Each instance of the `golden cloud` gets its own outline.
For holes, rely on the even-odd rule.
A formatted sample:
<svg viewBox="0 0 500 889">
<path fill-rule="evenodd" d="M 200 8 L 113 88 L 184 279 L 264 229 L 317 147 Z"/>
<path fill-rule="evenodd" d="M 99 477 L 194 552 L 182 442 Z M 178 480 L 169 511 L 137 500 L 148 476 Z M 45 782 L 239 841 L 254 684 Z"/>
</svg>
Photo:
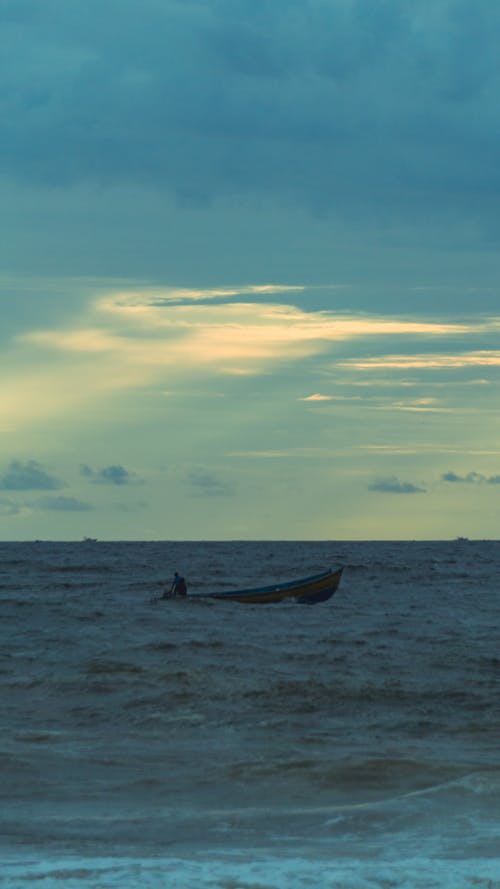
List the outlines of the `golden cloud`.
<svg viewBox="0 0 500 889">
<path fill-rule="evenodd" d="M 451 354 L 389 355 L 364 359 L 349 359 L 340 363 L 336 366 L 360 370 L 369 369 L 393 369 L 397 370 L 422 369 L 440 369 L 470 367 L 500 366 L 500 350 L 478 350 Z"/>
<path fill-rule="evenodd" d="M 1 422 L 8 425 L 76 408 L 81 401 L 101 397 L 115 390 L 161 383 L 171 387 L 177 380 L 190 375 L 245 375 L 270 373 L 278 363 L 327 354 L 335 344 L 361 338 L 380 339 L 411 337 L 449 337 L 480 331 L 498 323 L 495 319 L 480 320 L 477 325 L 451 323 L 441 320 L 428 321 L 412 318 L 338 314 L 328 311 L 308 311 L 276 301 L 240 302 L 241 296 L 259 295 L 276 298 L 280 293 L 305 290 L 302 286 L 268 285 L 195 290 L 153 288 L 104 294 L 90 302 L 85 312 L 70 328 L 31 331 L 17 338 L 15 363 L 27 369 L 14 372 L 0 386 L 2 410 Z M 453 354 L 375 356 L 365 359 L 345 359 L 335 366 L 359 370 L 378 368 L 391 369 L 435 368 L 500 365 L 500 352 L 485 350 Z M 316 402 L 333 400 L 333 396 L 316 393 L 305 397 L 303 401 Z M 47 360 L 46 350 L 59 354 L 58 360 Z M 432 409 L 422 404 L 405 409 Z M 225 298 L 223 303 L 212 301 L 219 297 Z"/>
</svg>

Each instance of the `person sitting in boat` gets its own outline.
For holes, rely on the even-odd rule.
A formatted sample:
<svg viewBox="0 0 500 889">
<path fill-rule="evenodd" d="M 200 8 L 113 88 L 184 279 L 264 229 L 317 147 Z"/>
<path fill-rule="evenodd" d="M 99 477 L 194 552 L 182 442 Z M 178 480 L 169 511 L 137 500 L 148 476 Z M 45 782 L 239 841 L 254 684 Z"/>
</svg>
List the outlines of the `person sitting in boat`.
<svg viewBox="0 0 500 889">
<path fill-rule="evenodd" d="M 187 596 L 187 585 L 185 579 L 178 574 L 178 572 L 175 572 L 174 579 L 171 586 L 170 590 L 165 592 L 162 598 L 179 597 Z"/>
</svg>

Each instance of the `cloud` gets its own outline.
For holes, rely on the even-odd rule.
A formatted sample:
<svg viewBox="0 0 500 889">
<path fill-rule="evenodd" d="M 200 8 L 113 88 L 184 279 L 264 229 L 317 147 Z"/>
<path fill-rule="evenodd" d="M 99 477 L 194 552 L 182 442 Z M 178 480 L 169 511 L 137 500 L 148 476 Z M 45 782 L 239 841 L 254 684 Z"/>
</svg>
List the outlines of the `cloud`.
<svg viewBox="0 0 500 889">
<path fill-rule="evenodd" d="M 500 448 L 475 448 L 471 447 L 466 444 L 462 445 L 441 443 L 441 444 L 422 441 L 417 444 L 407 445 L 381 444 L 360 444 L 355 446 L 361 450 L 375 454 L 390 455 L 401 454 L 399 455 L 432 454 L 447 454 L 460 455 L 464 454 L 484 457 L 485 456 L 498 456 L 500 453 Z"/>
<path fill-rule="evenodd" d="M 141 291 L 121 293 L 110 298 L 104 298 L 100 303 L 100 307 L 103 311 L 132 310 L 138 313 L 145 310 L 149 307 L 159 307 L 171 305 L 213 301 L 230 302 L 242 296 L 259 298 L 288 293 L 301 293 L 307 289 L 304 285 L 297 285 L 264 284 L 266 285 L 249 285 L 234 287 L 204 288 L 157 288 L 151 289 L 147 292 Z"/>
<path fill-rule="evenodd" d="M 472 367 L 500 367 L 500 351 L 496 350 L 486 349 L 477 351 L 469 351 L 452 354 L 437 353 L 429 354 L 391 355 L 361 359 L 354 358 L 343 362 L 339 362 L 339 366 L 362 370 L 383 369 L 394 370 L 405 370 L 424 369 L 441 370 Z"/>
<path fill-rule="evenodd" d="M 475 471 L 472 471 L 463 476 L 461 476 L 451 471 L 445 473 L 441 476 L 441 480 L 448 483 L 471 484 L 500 484 L 500 475 L 486 476 Z"/>
<path fill-rule="evenodd" d="M 97 362 L 119 362 L 115 372 L 106 374 L 110 386 L 124 386 L 134 375 L 137 380 L 157 375 L 167 368 L 178 373 L 184 369 L 209 366 L 213 372 L 231 374 L 260 373 L 278 362 L 309 357 L 330 351 L 333 345 L 359 339 L 386 337 L 445 337 L 470 333 L 478 325 L 450 323 L 437 319 L 430 322 L 416 318 L 350 315 L 328 311 L 305 311 L 293 305 L 273 302 L 255 303 L 227 301 L 222 306 L 203 303 L 171 305 L 156 295 L 152 302 L 146 292 L 139 300 L 135 294 L 131 304 L 116 296 L 97 300 L 90 310 L 92 324 L 84 323 L 73 329 L 31 331 L 18 339 L 28 345 L 79 355 L 92 357 L 94 369 Z M 103 386 L 101 372 L 97 384 Z"/>
<path fill-rule="evenodd" d="M 100 484 L 120 486 L 128 485 L 138 480 L 135 474 L 129 471 L 119 464 L 112 465 L 104 467 L 98 470 L 94 470 L 86 464 L 82 464 L 80 468 L 81 475 L 91 480 L 93 483 Z"/>
<path fill-rule="evenodd" d="M 387 493 L 406 494 L 425 493 L 426 489 L 409 482 L 400 482 L 397 477 L 391 476 L 376 481 L 368 486 L 368 490 Z M 472 471 L 463 476 L 461 476 L 451 471 L 444 473 L 441 477 L 441 481 L 449 483 L 478 485 L 485 484 L 500 484 L 500 475 L 486 476 L 478 472 Z"/>
<path fill-rule="evenodd" d="M 390 405 L 390 409 L 417 413 L 444 413 L 452 410 L 452 408 L 444 407 L 438 404 L 437 398 L 423 397 L 424 398 L 414 399 L 408 402 L 392 402 Z"/>
<path fill-rule="evenodd" d="M 63 483 L 56 478 L 47 473 L 38 461 L 30 460 L 25 462 L 14 460 L 9 464 L 8 469 L 0 477 L 0 489 L 13 491 L 16 490 L 52 490 L 64 487 Z"/>
<path fill-rule="evenodd" d="M 100 470 L 97 476 L 94 480 L 104 484 L 121 485 L 129 484 L 132 477 L 130 472 L 120 465 L 111 465 Z"/>
<path fill-rule="evenodd" d="M 252 0 L 211 0 L 205 3 L 112 0 L 103 5 L 96 0 L 77 6 L 50 0 L 8 5 L 1 18 L 8 50 L 2 78 L 3 113 L 9 124 L 2 141 L 1 161 L 13 177 L 58 184 L 88 181 L 106 185 L 129 182 L 175 193 L 181 205 L 204 206 L 214 197 L 253 191 L 295 198 L 313 209 L 325 207 L 352 213 L 352 207 L 364 201 L 380 212 L 381 196 L 389 206 L 427 206 L 429 200 L 476 206 L 469 198 L 499 184 L 495 150 L 500 129 L 495 105 L 499 87 L 497 49 L 500 37 L 500 11 L 488 0 L 477 0 L 473 7 L 463 3 L 362 0 L 358 2 L 324 3 L 312 0 L 257 4 Z"/>
<path fill-rule="evenodd" d="M 412 316 L 391 316 L 305 309 L 276 299 L 277 292 L 287 288 L 277 283 L 264 288 L 273 292 L 255 302 L 241 301 L 235 296 L 225 297 L 223 304 L 204 299 L 170 302 L 171 289 L 165 288 L 131 292 L 129 302 L 122 291 L 94 297 L 72 323 L 32 330 L 16 338 L 11 377 L 0 382 L 0 400 L 6 422 L 14 427 L 58 415 L 66 415 L 85 404 L 111 397 L 112 393 L 161 385 L 173 391 L 180 382 L 189 380 L 191 390 L 195 373 L 203 377 L 204 386 L 211 385 L 214 377 L 263 375 L 304 360 L 330 358 L 331 364 L 321 372 L 335 375 L 341 385 L 343 369 L 356 372 L 374 369 L 459 368 L 478 363 L 495 370 L 500 364 L 500 352 L 488 350 L 450 355 L 448 343 L 469 336 L 488 338 L 498 330 L 499 318 L 465 317 L 462 321 Z M 394 404 L 392 409 L 411 411 L 443 411 L 447 406 L 415 398 L 411 402 Z M 366 358 L 347 359 L 349 344 L 357 341 L 370 355 Z M 414 347 L 431 340 L 440 342 L 441 351 L 424 355 Z M 304 398 L 310 402 L 339 401 L 339 397 L 317 392 Z M 387 354 L 387 342 L 395 341 L 409 351 L 405 356 Z M 127 483 L 126 476 L 115 474 L 113 484 Z M 249 284 L 245 290 L 260 290 Z M 111 482 L 104 474 L 100 481 Z M 232 288 L 239 293 L 246 288 Z M 213 287 L 211 293 L 223 291 Z"/>
<path fill-rule="evenodd" d="M 308 396 L 303 397 L 299 398 L 300 401 L 311 402 L 322 402 L 334 400 L 334 396 L 326 395 L 318 393 L 315 393 Z"/>
<path fill-rule="evenodd" d="M 214 474 L 205 470 L 200 469 L 190 472 L 187 476 L 187 482 L 194 494 L 205 497 L 226 497 L 234 494 L 234 485 L 219 478 Z"/>
<path fill-rule="evenodd" d="M 92 505 L 86 502 L 70 496 L 58 496 L 54 497 L 46 496 L 38 500 L 36 504 L 41 510 L 56 511 L 62 511 L 75 512 L 88 511 L 94 509 Z"/>
<path fill-rule="evenodd" d="M 394 494 L 408 494 L 425 493 L 426 489 L 409 482 L 401 482 L 396 476 L 391 476 L 374 482 L 368 486 L 368 490 L 379 492 Z"/>
<path fill-rule="evenodd" d="M 252 450 L 241 450 L 228 452 L 226 456 L 233 458 L 259 459 L 311 459 L 315 460 L 320 459 L 329 459 L 343 453 L 341 450 L 335 449 L 328 447 L 292 447 L 284 449 Z M 353 449 L 349 449 L 348 453 L 351 453 Z"/>
</svg>

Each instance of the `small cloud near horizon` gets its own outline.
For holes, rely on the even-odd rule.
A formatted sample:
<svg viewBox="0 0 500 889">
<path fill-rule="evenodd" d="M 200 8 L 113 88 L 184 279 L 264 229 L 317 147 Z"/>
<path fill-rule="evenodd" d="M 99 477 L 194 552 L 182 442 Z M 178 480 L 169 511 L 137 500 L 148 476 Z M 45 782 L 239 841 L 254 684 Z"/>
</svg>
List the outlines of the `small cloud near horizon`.
<svg viewBox="0 0 500 889">
<path fill-rule="evenodd" d="M 385 493 L 396 494 L 407 494 L 426 493 L 426 489 L 409 482 L 401 482 L 395 475 L 387 478 L 381 479 L 374 482 L 368 486 L 368 490 Z"/>
<path fill-rule="evenodd" d="M 329 401 L 333 400 L 333 396 L 320 394 L 321 393 L 314 393 L 314 394 L 307 396 L 302 397 L 298 400 L 308 402 L 316 402 Z"/>
<path fill-rule="evenodd" d="M 12 460 L 9 465 L 7 470 L 0 477 L 0 490 L 17 491 L 40 490 L 55 490 L 64 487 L 64 484 L 56 478 L 45 471 L 41 464 L 35 460 L 22 461 L 16 460 Z"/>
<path fill-rule="evenodd" d="M 80 468 L 80 474 L 96 484 L 105 484 L 119 486 L 131 484 L 138 481 L 134 473 L 130 472 L 121 465 L 116 464 L 105 467 L 98 470 L 94 470 L 86 464 L 82 464 Z"/>
<path fill-rule="evenodd" d="M 461 476 L 451 471 L 445 473 L 441 475 L 441 480 L 448 483 L 471 484 L 500 484 L 500 475 L 486 476 L 475 471 L 472 471 L 463 476 Z"/>
</svg>

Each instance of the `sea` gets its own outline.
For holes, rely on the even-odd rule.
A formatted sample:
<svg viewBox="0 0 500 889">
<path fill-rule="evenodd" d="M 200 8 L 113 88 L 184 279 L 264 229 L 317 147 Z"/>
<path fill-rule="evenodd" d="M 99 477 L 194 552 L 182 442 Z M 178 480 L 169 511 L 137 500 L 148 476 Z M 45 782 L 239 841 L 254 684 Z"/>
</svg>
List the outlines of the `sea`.
<svg viewBox="0 0 500 889">
<path fill-rule="evenodd" d="M 29 542 L 0 544 L 0 889 L 401 889 L 500 889 L 500 541 L 458 539 L 440 542 Z M 273 605 L 250 605 L 203 598 L 207 593 L 291 580 L 344 565 L 338 593 L 327 602 L 312 607 L 289 601 Z M 159 600 L 177 570 L 188 580 L 188 600 Z"/>
</svg>

